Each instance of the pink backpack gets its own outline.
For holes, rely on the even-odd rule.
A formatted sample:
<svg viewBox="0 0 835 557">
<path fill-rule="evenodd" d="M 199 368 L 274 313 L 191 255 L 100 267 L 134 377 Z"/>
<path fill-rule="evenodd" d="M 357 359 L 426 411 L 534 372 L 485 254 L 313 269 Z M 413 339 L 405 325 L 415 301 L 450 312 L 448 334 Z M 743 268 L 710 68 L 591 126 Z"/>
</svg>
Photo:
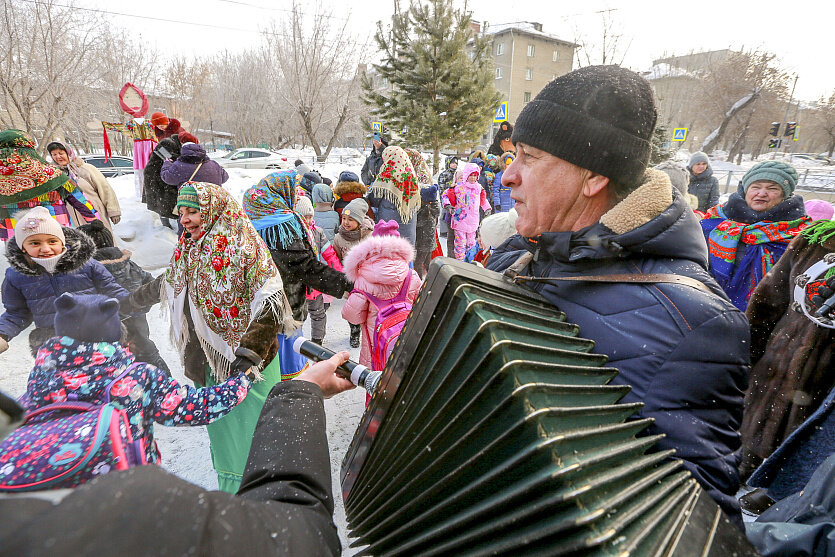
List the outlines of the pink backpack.
<svg viewBox="0 0 835 557">
<path fill-rule="evenodd" d="M 407 300 L 412 273 L 410 269 L 397 295 L 387 300 L 382 300 L 362 290 L 356 289 L 352 291 L 364 295 L 377 309 L 377 316 L 375 322 L 374 330 L 371 335 L 372 361 L 373 370 L 382 371 L 405 324 L 413 305 Z"/>
<path fill-rule="evenodd" d="M 133 440 L 127 413 L 110 402 L 110 388 L 139 364 L 134 363 L 106 386 L 104 401 L 98 404 L 70 400 L 45 406 L 28 414 L 23 424 L 0 444 L 0 491 L 14 492 L 75 487 L 101 474 L 146 464 L 143 439 Z"/>
</svg>

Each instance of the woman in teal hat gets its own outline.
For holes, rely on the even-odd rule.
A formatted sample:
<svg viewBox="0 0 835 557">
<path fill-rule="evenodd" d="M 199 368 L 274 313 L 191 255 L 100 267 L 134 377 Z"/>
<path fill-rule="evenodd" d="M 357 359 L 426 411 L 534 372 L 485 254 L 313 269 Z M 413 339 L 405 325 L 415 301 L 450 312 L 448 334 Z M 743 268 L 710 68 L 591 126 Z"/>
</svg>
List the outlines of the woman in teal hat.
<svg viewBox="0 0 835 557">
<path fill-rule="evenodd" d="M 726 203 L 710 208 L 701 223 L 707 242 L 711 273 L 738 309 L 745 311 L 750 297 L 759 282 L 777 262 L 791 240 L 809 224 L 802 197 L 793 194 L 797 183 L 797 171 L 790 165 L 781 161 L 767 161 L 756 164 L 744 176 L 738 192 L 732 194 Z"/>
</svg>

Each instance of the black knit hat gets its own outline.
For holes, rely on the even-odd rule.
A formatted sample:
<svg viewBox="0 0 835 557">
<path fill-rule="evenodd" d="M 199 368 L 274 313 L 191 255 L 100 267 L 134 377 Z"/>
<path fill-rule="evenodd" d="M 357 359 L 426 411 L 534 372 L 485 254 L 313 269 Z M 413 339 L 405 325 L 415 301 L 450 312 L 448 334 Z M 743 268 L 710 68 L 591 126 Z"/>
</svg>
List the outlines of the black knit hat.
<svg viewBox="0 0 835 557">
<path fill-rule="evenodd" d="M 112 234 L 100 220 L 95 220 L 90 223 L 81 226 L 77 228 L 92 239 L 97 249 L 114 246 L 114 240 Z"/>
<path fill-rule="evenodd" d="M 651 149 L 651 139 L 657 117 L 652 91 L 648 82 L 633 71 L 610 65 L 585 67 L 554 79 L 530 102 L 524 107 L 514 126 L 512 141 L 527 144 L 581 167 L 600 174 L 628 187 L 634 187 L 640 184 L 648 162 Z"/>
</svg>

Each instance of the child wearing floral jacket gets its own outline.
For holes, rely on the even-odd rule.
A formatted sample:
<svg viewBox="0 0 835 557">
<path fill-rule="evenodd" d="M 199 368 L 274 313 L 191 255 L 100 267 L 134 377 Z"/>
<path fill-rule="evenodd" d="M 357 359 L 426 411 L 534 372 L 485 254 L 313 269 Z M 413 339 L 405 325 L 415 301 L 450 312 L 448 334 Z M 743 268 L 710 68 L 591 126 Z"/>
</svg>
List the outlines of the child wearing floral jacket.
<svg viewBox="0 0 835 557">
<path fill-rule="evenodd" d="M 135 362 L 134 357 L 119 342 L 122 333 L 118 301 L 99 295 L 75 295 L 66 292 L 56 300 L 55 337 L 47 341 L 39 350 L 21 402 L 29 412 L 50 404 L 70 400 L 83 402 L 102 403 L 109 385 L 111 401 L 127 412 L 134 439 L 143 439 L 147 463 L 159 463 L 161 457 L 154 441 L 153 428 L 154 421 L 166 426 L 191 425 L 206 425 L 224 416 L 245 399 L 251 384 L 250 377 L 243 373 L 232 376 L 218 385 L 196 389 L 179 383 L 154 366 L 144 363 L 134 366 L 131 371 L 112 385 L 113 380 Z"/>
</svg>

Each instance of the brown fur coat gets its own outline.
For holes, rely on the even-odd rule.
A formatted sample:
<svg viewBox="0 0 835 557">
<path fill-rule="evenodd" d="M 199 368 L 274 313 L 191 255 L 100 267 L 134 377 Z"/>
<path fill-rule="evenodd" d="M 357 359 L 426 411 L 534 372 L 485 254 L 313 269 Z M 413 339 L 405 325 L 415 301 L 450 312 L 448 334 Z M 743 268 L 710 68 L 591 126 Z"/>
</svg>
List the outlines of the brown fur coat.
<svg viewBox="0 0 835 557">
<path fill-rule="evenodd" d="M 759 284 L 751 297 L 746 313 L 751 325 L 751 358 L 752 366 L 741 429 L 742 441 L 742 460 L 740 471 L 743 478 L 747 478 L 787 437 L 816 410 L 835 384 L 835 330 L 820 327 L 799 311 L 792 309 L 792 295 L 796 277 L 804 272 L 828 253 L 835 252 L 835 238 L 831 238 L 820 245 L 811 243 L 801 235 L 794 239 L 778 262 Z"/>
</svg>

